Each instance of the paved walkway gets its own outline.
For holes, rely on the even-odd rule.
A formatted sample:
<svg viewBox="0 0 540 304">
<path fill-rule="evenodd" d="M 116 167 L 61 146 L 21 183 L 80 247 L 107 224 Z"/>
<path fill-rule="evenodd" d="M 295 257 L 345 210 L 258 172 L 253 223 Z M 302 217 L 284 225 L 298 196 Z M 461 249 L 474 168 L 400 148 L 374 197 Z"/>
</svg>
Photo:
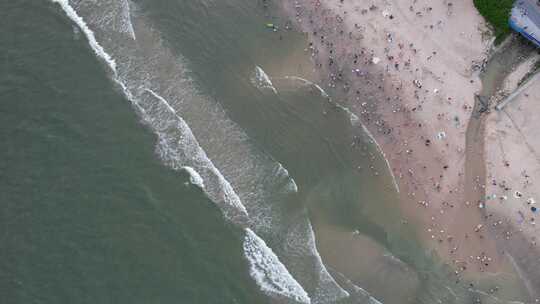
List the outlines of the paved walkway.
<svg viewBox="0 0 540 304">
<path fill-rule="evenodd" d="M 537 72 L 536 74 L 518 88 L 511 94 L 500 103 L 496 106 L 496 109 L 500 111 L 504 109 L 504 107 L 508 105 L 514 99 L 519 96 L 531 86 L 535 84 L 536 82 L 536 86 L 540 91 L 540 72 Z"/>
</svg>

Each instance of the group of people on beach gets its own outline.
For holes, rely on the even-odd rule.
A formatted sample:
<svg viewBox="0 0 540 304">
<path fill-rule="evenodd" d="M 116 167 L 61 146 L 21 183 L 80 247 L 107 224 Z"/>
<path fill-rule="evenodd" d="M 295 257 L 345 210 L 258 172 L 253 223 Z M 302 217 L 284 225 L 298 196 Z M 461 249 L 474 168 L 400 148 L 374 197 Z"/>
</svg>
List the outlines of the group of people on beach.
<svg viewBox="0 0 540 304">
<path fill-rule="evenodd" d="M 454 265 L 456 276 L 476 265 L 477 270 L 483 272 L 489 270 L 490 265 L 505 254 L 492 247 L 484 249 L 484 240 L 487 233 L 487 225 L 500 230 L 499 238 L 510 239 L 513 233 L 508 218 L 501 219 L 485 211 L 486 204 L 489 200 L 485 197 L 485 182 L 480 175 L 466 179 L 466 169 L 455 160 L 465 158 L 465 147 L 448 140 L 448 136 L 465 136 L 465 118 L 470 116 L 473 110 L 472 104 L 445 93 L 446 73 L 438 74 L 425 67 L 442 55 L 438 51 L 421 49 L 414 41 L 407 41 L 387 28 L 375 28 L 368 22 L 362 20 L 382 19 L 392 23 L 401 18 L 386 8 L 372 4 L 365 7 L 353 4 L 350 0 L 339 0 L 338 9 L 323 5 L 320 0 L 288 0 L 289 10 L 293 12 L 295 25 L 308 34 L 308 44 L 305 50 L 311 55 L 320 82 L 339 103 L 348 107 L 361 118 L 362 123 L 370 130 L 381 145 L 392 166 L 392 171 L 402 191 L 403 204 L 408 204 L 417 211 L 403 212 L 408 217 L 417 217 L 427 225 L 423 232 L 429 238 L 435 240 L 434 247 L 442 248 Z M 432 13 L 433 8 L 428 5 L 417 7 L 418 0 L 411 0 L 409 9 L 417 19 Z M 442 18 L 425 27 L 428 32 L 444 26 L 446 20 Z M 446 1 L 445 19 L 455 14 L 453 2 Z M 459 224 L 461 218 L 467 218 L 476 224 L 469 226 Z M 475 78 L 471 76 L 467 81 L 467 85 L 476 86 Z M 430 79 L 429 86 L 424 83 L 423 75 L 428 75 Z M 374 166 L 369 166 L 374 175 L 379 175 Z M 464 181 L 469 183 L 468 190 L 464 190 Z M 292 23 L 287 20 L 287 28 L 292 29 Z M 436 100 L 441 106 L 432 106 Z M 534 225 L 534 216 L 529 219 Z M 359 147 L 354 141 L 351 146 Z M 262 0 L 266 6 L 269 0 Z M 426 210 L 418 212 L 418 207 Z M 535 240 L 530 246 L 536 246 Z"/>
</svg>

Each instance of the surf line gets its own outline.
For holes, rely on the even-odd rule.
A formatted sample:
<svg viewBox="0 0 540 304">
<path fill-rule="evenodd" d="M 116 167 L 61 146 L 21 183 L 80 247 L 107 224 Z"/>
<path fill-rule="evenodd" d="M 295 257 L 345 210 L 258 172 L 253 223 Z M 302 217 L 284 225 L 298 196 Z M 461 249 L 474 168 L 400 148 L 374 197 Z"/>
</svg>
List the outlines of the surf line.
<svg viewBox="0 0 540 304">
<path fill-rule="evenodd" d="M 124 83 L 117 75 L 117 68 L 115 60 L 110 56 L 98 42 L 95 37 L 94 33 L 88 26 L 84 20 L 69 3 L 68 0 L 50 0 L 54 3 L 59 4 L 69 18 L 77 24 L 85 35 L 90 45 L 97 57 L 105 61 L 113 73 L 113 81 L 118 84 L 129 101 L 133 104 L 146 116 L 146 112 L 136 100 Z M 224 201 L 238 209 L 247 219 L 248 215 L 245 207 L 242 203 L 230 184 L 213 164 L 199 145 L 190 128 L 165 99 L 150 89 L 145 89 L 166 106 L 169 111 L 176 117 L 189 137 L 192 137 L 198 148 L 198 152 L 201 153 L 201 157 L 205 160 L 205 164 L 221 183 L 224 193 Z"/>
<path fill-rule="evenodd" d="M 259 89 L 264 88 L 271 89 L 274 94 L 278 94 L 278 93 L 272 82 L 270 78 L 266 73 L 260 66 L 256 66 L 255 69 L 254 75 L 252 79 L 252 84 L 254 84 Z"/>
<path fill-rule="evenodd" d="M 243 245 L 244 255 L 248 262 L 249 266 L 249 274 L 265 294 L 275 297 L 291 299 L 298 303 L 306 304 L 310 304 L 311 300 L 306 292 L 301 285 L 297 282 L 277 256 L 256 233 L 249 228 L 244 228 L 245 235 Z M 183 121 L 176 113 L 174 109 L 164 98 L 150 89 L 144 89 L 164 104 L 179 120 Z M 192 167 L 188 172 L 195 178 L 197 183 L 204 184 L 204 180 L 200 176 Z M 210 162 L 211 168 L 223 183 L 229 183 Z M 202 148 L 199 153 L 205 153 Z M 233 187 L 224 187 L 228 189 Z M 206 160 L 208 158 L 204 154 Z M 188 169 L 184 166 L 184 170 Z M 243 208 L 244 206 L 240 203 Z"/>
<path fill-rule="evenodd" d="M 258 235 L 250 229 L 246 227 L 244 243 L 245 254 L 251 267 L 251 275 L 264 292 L 288 298 L 304 304 L 309 304 L 311 301 L 308 295 L 303 288 L 292 276 L 287 269 L 273 252 Z M 68 0 L 50 0 L 54 3 L 58 3 L 70 19 L 80 27 L 97 57 L 105 61 L 114 74 L 113 80 L 121 87 L 127 99 L 135 105 L 144 115 L 149 116 L 141 105 L 140 105 L 122 80 L 118 77 L 117 72 L 116 62 L 103 48 L 97 41 L 93 32 L 84 21 L 70 5 Z M 196 143 L 196 139 L 185 122 L 165 99 L 155 92 L 150 89 L 144 89 L 168 108 L 168 110 L 177 117 L 180 124 L 185 127 L 184 130 Z M 225 181 L 232 191 L 232 188 L 228 182 L 207 157 L 205 158 L 209 163 L 204 165 L 210 166 L 211 171 L 218 176 L 221 181 Z M 198 183 L 204 183 L 203 178 L 193 180 Z M 198 150 L 206 155 L 204 151 L 197 143 Z M 229 198 L 230 193 L 225 193 L 226 198 Z M 184 170 L 191 171 L 184 166 Z M 201 177 L 198 174 L 193 177 Z M 245 209 L 240 201 L 240 205 Z M 193 169 L 192 173 L 197 172 Z M 234 191 L 233 194 L 238 197 Z"/>
<path fill-rule="evenodd" d="M 353 126 L 358 123 L 360 124 L 363 130 L 368 136 L 379 152 L 383 157 L 388 171 L 392 179 L 393 185 L 397 193 L 400 193 L 400 189 L 396 178 L 392 169 L 389 161 L 385 153 L 370 131 L 367 128 L 360 120 L 360 118 L 349 109 L 337 103 L 335 103 L 338 107 L 344 111 L 349 115 L 351 123 Z M 308 86 L 313 86 L 318 89 L 321 94 L 324 98 L 331 98 L 318 84 L 297 76 L 284 76 L 283 79 L 291 79 L 299 81 Z"/>
<path fill-rule="evenodd" d="M 312 224 L 309 218 L 307 219 L 308 231 L 310 236 L 309 240 L 308 245 L 314 254 L 317 261 L 321 267 L 321 272 L 325 275 L 327 275 L 331 283 L 339 287 L 339 294 L 335 296 L 334 301 L 336 302 L 344 298 L 348 298 L 352 295 L 347 291 L 341 285 L 336 282 L 335 278 L 331 275 L 323 261 L 316 244 L 316 236 L 314 232 Z"/>
<path fill-rule="evenodd" d="M 133 25 L 131 19 L 131 12 L 129 0 L 124 0 L 123 3 L 125 17 L 127 20 L 127 29 L 123 29 L 126 31 L 127 31 L 133 40 L 136 40 L 136 36 Z"/>
<path fill-rule="evenodd" d="M 397 193 L 400 193 L 400 189 L 395 176 L 392 169 L 389 161 L 385 153 L 382 148 L 371 133 L 364 124 L 361 124 L 363 129 L 368 135 L 372 141 L 376 146 L 378 151 L 382 154 L 383 158 L 385 161 L 387 168 L 388 171 L 391 176 L 393 183 L 395 189 L 396 189 Z"/>
<path fill-rule="evenodd" d="M 313 86 L 318 89 L 321 95 L 325 98 L 330 98 L 329 96 L 324 89 L 317 84 L 315 83 L 300 77 L 296 76 L 285 76 L 282 78 L 286 79 L 290 79 L 299 81 L 303 83 L 304 85 Z"/>
<path fill-rule="evenodd" d="M 167 102 L 167 100 L 152 90 L 148 88 L 144 90 L 149 93 L 166 107 L 176 118 L 181 125 L 181 128 L 186 132 L 188 137 L 192 139 L 196 148 L 196 152 L 205 163 L 205 167 L 209 169 L 211 173 L 217 177 L 223 190 L 224 194 L 222 199 L 227 203 L 238 209 L 247 219 L 249 216 L 247 210 L 236 193 L 233 189 L 229 182 L 215 166 L 206 153 L 200 146 L 196 138 L 187 124 L 177 113 L 175 109 Z"/>
<path fill-rule="evenodd" d="M 95 37 L 94 32 L 88 27 L 83 18 L 78 15 L 76 11 L 72 8 L 67 0 L 50 0 L 54 3 L 59 4 L 70 19 L 76 23 L 85 35 L 92 49 L 97 56 L 106 62 L 109 67 L 113 72 L 115 76 L 117 75 L 116 64 L 115 60 L 109 55 L 97 41 Z"/>
<path fill-rule="evenodd" d="M 286 267 L 281 262 L 272 250 L 258 235 L 249 228 L 246 228 L 243 246 L 244 254 L 250 265 L 250 274 L 265 294 L 289 298 L 294 300 L 298 303 L 307 304 L 311 304 L 311 299 L 303 288 L 292 276 Z"/>
</svg>

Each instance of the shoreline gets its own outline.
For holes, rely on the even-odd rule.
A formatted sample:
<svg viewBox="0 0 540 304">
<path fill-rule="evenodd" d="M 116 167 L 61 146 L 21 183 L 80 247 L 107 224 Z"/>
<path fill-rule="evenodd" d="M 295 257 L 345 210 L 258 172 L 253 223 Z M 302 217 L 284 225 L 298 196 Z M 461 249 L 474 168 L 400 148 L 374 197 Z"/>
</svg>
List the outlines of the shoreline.
<svg viewBox="0 0 540 304">
<path fill-rule="evenodd" d="M 320 28 L 309 32 L 334 31 L 323 36 L 322 43 L 318 43 L 310 33 L 315 61 L 330 58 L 328 68 L 320 62 L 319 69 L 322 75 L 328 74 L 325 84 L 337 100 L 348 99 L 343 104 L 360 117 L 362 122 L 379 144 L 392 168 L 392 173 L 398 178 L 402 211 L 404 215 L 430 228 L 422 232 L 421 239 L 446 239 L 447 233 L 439 231 L 448 230 L 443 223 L 439 223 L 446 217 L 438 216 L 454 206 L 436 206 L 436 200 L 444 201 L 449 200 L 459 201 L 462 193 L 455 193 L 451 190 L 463 182 L 462 174 L 456 174 L 457 168 L 444 168 L 450 160 L 444 158 L 457 157 L 457 162 L 464 162 L 464 153 L 446 153 L 450 145 L 463 151 L 465 143 L 457 138 L 460 133 L 464 134 L 465 126 L 460 124 L 460 131 L 445 130 L 443 137 L 437 142 L 436 136 L 443 132 L 436 129 L 450 129 L 451 122 L 441 116 L 437 127 L 425 120 L 439 114 L 432 113 L 438 109 L 430 109 L 425 117 L 415 117 L 417 109 L 428 105 L 411 105 L 420 99 L 432 98 L 431 93 L 420 89 L 427 84 L 418 85 L 411 90 L 411 86 L 403 83 L 412 75 L 405 75 L 410 71 L 384 69 L 382 56 L 387 56 L 385 60 L 389 65 L 392 61 L 384 50 L 389 45 L 383 42 L 375 44 L 381 33 L 374 33 L 368 38 L 369 31 L 364 31 L 362 41 L 370 40 L 370 47 L 362 47 L 358 56 L 353 57 L 359 69 L 368 76 L 345 75 L 347 66 L 353 66 L 346 54 L 355 53 L 356 49 L 347 38 L 340 37 L 339 31 L 350 32 L 349 23 L 361 24 L 354 19 L 344 20 L 352 17 L 348 14 L 341 23 L 336 16 L 345 16 L 344 11 L 355 11 L 354 9 L 340 6 L 326 8 L 322 2 L 319 8 L 311 8 L 308 3 L 295 8 L 308 7 L 310 15 L 318 11 L 325 23 L 313 26 Z M 371 14 L 367 27 L 378 28 L 391 27 L 393 22 L 383 7 L 376 8 L 364 13 Z M 339 86 L 347 82 L 347 76 L 353 80 L 348 85 L 361 94 L 354 94 L 340 90 Z M 406 52 L 413 56 L 429 46 L 416 46 Z M 421 148 L 421 141 L 429 142 L 429 147 L 423 151 L 412 151 Z M 416 172 L 436 176 L 430 180 L 422 179 Z M 441 256 L 447 255 L 436 244 L 431 246 Z M 427 209 L 429 214 L 419 214 L 417 205 Z M 409 57 L 407 62 L 410 67 L 414 64 L 414 57 Z M 478 85 L 469 90 L 471 100 Z M 395 40 L 399 34 L 407 35 L 407 33 L 394 33 Z M 420 61 L 418 70 L 425 68 Z M 364 101 L 364 96 L 369 96 L 371 100 Z M 427 134 L 430 128 L 435 136 Z M 450 104 L 446 108 L 453 109 L 454 105 Z M 337 68 L 338 63 L 342 65 L 344 69 Z M 442 180 L 447 176 L 453 179 Z M 471 228 L 477 225 L 470 222 Z M 353 102 L 359 100 L 361 105 Z M 399 47 L 394 42 L 393 47 Z M 416 128 L 420 123 L 422 127 Z M 403 205 L 414 206 L 410 208 Z M 470 115 L 469 111 L 464 116 Z M 428 168 L 424 164 L 432 166 Z"/>
<path fill-rule="evenodd" d="M 375 1 L 370 5 L 354 5 L 344 1 L 334 4 L 298 0 L 286 2 L 284 9 L 300 29 L 307 34 L 310 42 L 308 50 L 319 73 L 321 86 L 338 101 L 359 117 L 377 143 L 401 189 L 399 206 L 406 220 L 417 224 L 419 237 L 427 248 L 436 252 L 443 261 L 454 269 L 458 281 L 507 271 L 509 261 L 499 244 L 498 236 L 484 228 L 487 224 L 482 202 L 485 195 L 485 159 L 482 151 L 470 151 L 465 136 L 470 132 L 478 133 L 469 140 L 484 139 L 485 123 L 474 121 L 475 94 L 483 88 L 475 68 L 485 62 L 489 43 L 482 39 L 484 22 L 471 3 L 430 3 L 426 1 L 415 1 L 407 12 L 395 1 Z M 479 29 L 473 33 L 463 34 L 466 28 Z M 434 21 L 435 27 L 423 25 Z M 459 13 L 459 20 L 455 18 L 454 11 Z M 420 25 L 415 25 L 413 20 L 419 20 Z M 405 26 L 398 24 L 404 20 Z"/>
</svg>

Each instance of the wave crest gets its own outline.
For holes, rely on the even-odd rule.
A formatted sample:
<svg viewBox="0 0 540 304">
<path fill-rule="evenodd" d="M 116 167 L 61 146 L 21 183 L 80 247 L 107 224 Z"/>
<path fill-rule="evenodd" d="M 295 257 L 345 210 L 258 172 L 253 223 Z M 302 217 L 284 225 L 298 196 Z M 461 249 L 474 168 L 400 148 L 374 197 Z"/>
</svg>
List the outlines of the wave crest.
<svg viewBox="0 0 540 304">
<path fill-rule="evenodd" d="M 256 87 L 261 90 L 265 89 L 269 89 L 275 94 L 277 94 L 277 91 L 272 82 L 270 78 L 262 68 L 256 65 L 254 73 L 251 79 L 252 84 Z"/>
<path fill-rule="evenodd" d="M 280 262 L 278 258 L 262 239 L 247 227 L 243 246 L 245 255 L 250 265 L 250 274 L 260 287 L 262 291 L 270 295 L 280 297 L 291 299 L 299 303 L 309 304 L 311 301 L 308 295 L 302 287 L 292 276 L 284 265 Z"/>
</svg>

